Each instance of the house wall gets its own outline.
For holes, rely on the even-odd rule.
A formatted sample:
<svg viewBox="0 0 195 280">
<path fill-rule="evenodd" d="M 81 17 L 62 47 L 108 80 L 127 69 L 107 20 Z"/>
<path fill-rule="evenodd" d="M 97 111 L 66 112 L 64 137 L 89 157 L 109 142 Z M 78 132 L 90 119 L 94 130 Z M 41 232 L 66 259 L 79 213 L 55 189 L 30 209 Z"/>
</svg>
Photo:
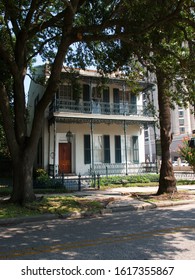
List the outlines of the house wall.
<svg viewBox="0 0 195 280">
<path fill-rule="evenodd" d="M 90 168 L 90 164 L 84 164 L 84 135 L 86 134 L 91 135 L 91 127 L 90 123 L 70 124 L 56 123 L 56 138 L 55 136 L 54 129 L 55 125 L 53 123 L 50 129 L 50 136 L 45 130 L 45 136 L 47 133 L 47 137 L 45 137 L 45 143 L 49 142 L 50 147 L 49 152 L 49 157 L 47 157 L 48 153 L 45 147 L 44 152 L 45 156 L 44 161 L 44 168 L 47 169 L 49 164 L 55 164 L 57 167 L 59 163 L 59 150 L 58 152 L 59 143 L 67 143 L 66 134 L 69 130 L 73 133 L 72 146 L 72 152 L 71 156 L 72 166 L 72 173 L 79 174 L 87 174 Z M 110 135 L 110 162 L 115 164 L 115 146 L 114 139 L 115 135 L 124 135 L 123 125 L 111 124 L 110 125 L 104 124 L 94 124 L 93 129 L 93 136 L 100 135 Z M 132 136 L 139 136 L 139 161 L 140 163 L 145 161 L 144 135 L 144 130 L 137 125 L 129 125 L 126 132 L 127 138 L 129 142 Z M 130 155 L 132 158 L 132 151 L 130 151 Z M 58 169 L 56 166 L 56 173 L 58 173 Z M 125 149 L 125 146 L 120 148 Z"/>
<path fill-rule="evenodd" d="M 28 96 L 28 106 L 27 104 L 29 117 L 28 130 L 28 134 L 30 134 L 32 126 L 33 119 L 34 117 L 35 106 L 41 98 L 45 90 L 44 86 L 39 83 L 38 80 L 40 77 L 44 77 L 44 67 L 42 66 L 38 67 L 36 67 L 36 71 L 34 75 L 33 79 L 30 84 Z M 37 79 L 37 83 L 36 81 Z"/>
<path fill-rule="evenodd" d="M 80 174 L 87 174 L 91 164 L 84 164 L 84 135 L 86 134 L 91 135 L 91 123 L 71 123 L 69 124 L 65 123 L 69 115 L 64 116 L 64 123 L 56 122 L 55 124 L 55 116 L 53 119 L 53 123 L 48 124 L 49 110 L 49 106 L 45 112 L 41 136 L 42 146 L 42 165 L 47 171 L 49 163 L 50 164 L 58 166 L 59 162 L 59 150 L 58 152 L 59 143 L 67 143 L 66 134 L 69 130 L 73 133 L 71 161 L 72 161 L 72 173 Z M 101 122 L 93 126 L 93 131 L 94 137 L 97 135 L 110 135 L 110 162 L 115 164 L 115 135 L 121 135 L 123 138 L 123 148 L 123 159 L 124 157 L 124 128 L 123 123 L 119 124 L 116 124 L 118 118 L 122 120 L 121 116 L 111 115 L 113 121 L 110 125 Z M 134 125 L 128 125 L 126 129 L 127 141 L 130 148 L 128 152 L 129 161 L 132 156 L 132 136 L 138 136 L 139 140 L 139 162 L 145 162 L 144 133 L 144 129 L 141 128 L 139 124 Z M 40 100 L 44 92 L 44 87 L 32 81 L 30 85 L 28 100 L 29 116 L 29 132 L 30 134 L 34 113 L 34 109 L 36 104 L 36 100 Z M 113 76 L 113 79 L 109 81 L 109 102 L 114 103 L 113 89 L 118 88 L 120 92 L 120 103 L 123 103 L 124 92 L 123 81 L 115 81 Z M 93 77 L 91 70 L 89 76 L 82 80 L 81 84 L 90 84 L 90 97 L 93 98 L 93 88 L 98 86 L 96 80 L 90 79 L 90 74 Z M 36 68 L 35 79 L 41 77 L 47 79 L 50 75 L 46 71 L 48 67 L 42 66 Z M 143 97 L 141 92 L 139 95 L 136 95 L 136 105 L 143 105 Z M 103 101 L 103 97 L 101 96 L 96 97 L 99 101 Z M 94 77 L 97 77 L 97 72 L 94 71 Z M 64 81 L 61 83 L 66 84 L 68 80 Z M 96 122 L 99 117 L 97 113 L 96 118 Z M 79 73 L 84 75 L 87 72 Z M 128 91 L 127 86 L 124 90 Z M 82 101 L 82 92 L 80 98 Z M 58 170 L 56 166 L 56 174 Z M 129 103 L 130 101 L 130 94 L 129 96 Z"/>
</svg>

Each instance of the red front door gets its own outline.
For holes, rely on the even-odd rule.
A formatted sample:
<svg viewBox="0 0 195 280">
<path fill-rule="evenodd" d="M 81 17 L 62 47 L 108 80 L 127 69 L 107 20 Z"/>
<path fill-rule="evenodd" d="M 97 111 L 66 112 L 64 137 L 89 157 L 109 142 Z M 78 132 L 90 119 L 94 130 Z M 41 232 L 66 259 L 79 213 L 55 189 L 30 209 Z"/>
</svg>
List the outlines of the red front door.
<svg viewBox="0 0 195 280">
<path fill-rule="evenodd" d="M 71 143 L 59 143 L 59 173 L 65 173 L 63 174 L 71 173 Z"/>
</svg>

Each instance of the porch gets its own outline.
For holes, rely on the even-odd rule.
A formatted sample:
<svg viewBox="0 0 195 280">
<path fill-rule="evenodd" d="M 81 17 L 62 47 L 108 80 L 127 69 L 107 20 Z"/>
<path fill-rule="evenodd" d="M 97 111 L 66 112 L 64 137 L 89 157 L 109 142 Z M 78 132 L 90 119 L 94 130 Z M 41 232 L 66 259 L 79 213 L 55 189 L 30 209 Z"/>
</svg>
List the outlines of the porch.
<svg viewBox="0 0 195 280">
<path fill-rule="evenodd" d="M 77 174 L 86 175 L 94 173 L 101 175 L 122 174 L 135 174 L 147 172 L 156 172 L 155 165 L 151 164 L 142 164 L 145 160 L 144 143 L 144 131 L 143 126 L 148 121 L 152 122 L 152 117 L 144 117 L 149 120 L 144 122 L 142 116 L 139 121 L 139 116 L 133 118 L 138 118 L 133 120 L 131 117 L 128 121 L 127 116 L 121 116 L 121 119 L 117 118 L 116 120 L 111 117 L 105 116 L 109 119 L 95 118 L 97 116 L 93 114 L 94 119 L 65 116 L 55 116 L 54 114 L 53 123 L 50 121 L 48 140 L 48 152 L 49 173 L 51 177 L 63 174 Z M 68 133 L 71 134 L 71 139 L 66 138 Z"/>
<path fill-rule="evenodd" d="M 85 175 L 93 175 L 93 174 L 106 176 L 113 175 L 128 175 L 150 173 L 157 173 L 157 165 L 154 163 L 131 163 L 127 162 L 129 163 L 108 163 L 94 164 L 94 171 L 91 167 L 88 171 L 88 174 Z M 56 172 L 55 171 L 59 170 L 59 166 L 57 165 L 49 164 L 48 168 L 48 172 L 49 176 L 54 177 L 55 177 Z M 57 173 L 57 177 L 61 177 L 65 175 L 63 174 Z M 70 178 L 74 174 L 69 174 Z"/>
<path fill-rule="evenodd" d="M 146 106 L 131 104 L 127 102 L 115 103 L 106 102 L 94 101 L 82 101 L 76 102 L 75 100 L 57 99 L 56 99 L 50 104 L 49 109 L 49 113 L 51 117 L 54 112 L 70 112 L 75 113 L 90 114 L 111 115 L 123 115 L 132 116 L 130 115 L 139 116 L 145 116 L 152 117 L 152 113 L 148 110 Z"/>
</svg>

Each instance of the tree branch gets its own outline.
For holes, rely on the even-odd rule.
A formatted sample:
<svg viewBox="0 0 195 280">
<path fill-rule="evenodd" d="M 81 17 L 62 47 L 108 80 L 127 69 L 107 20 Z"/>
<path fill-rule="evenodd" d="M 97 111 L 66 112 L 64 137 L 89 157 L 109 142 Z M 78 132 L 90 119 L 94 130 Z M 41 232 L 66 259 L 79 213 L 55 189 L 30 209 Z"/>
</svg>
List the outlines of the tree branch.
<svg viewBox="0 0 195 280">
<path fill-rule="evenodd" d="M 55 26 L 58 22 L 64 18 L 65 14 L 65 11 L 67 10 L 63 10 L 63 11 L 56 15 L 57 16 L 52 16 L 49 20 L 41 22 L 42 23 L 37 24 L 31 28 L 28 32 L 28 37 L 31 38 L 39 32 L 43 31 L 43 30 L 48 28 L 52 26 Z"/>
<path fill-rule="evenodd" d="M 40 46 L 37 51 L 32 54 L 28 59 L 27 57 L 27 62 L 29 62 L 35 57 L 39 54 L 40 54 L 44 46 L 51 41 L 52 41 L 59 38 L 60 34 L 58 35 L 57 35 L 44 41 Z"/>
<path fill-rule="evenodd" d="M 15 6 L 13 1 L 7 0 L 2 0 L 3 3 L 5 7 L 5 17 L 8 18 L 6 17 L 10 18 L 13 28 L 15 34 L 19 34 L 18 33 L 20 29 L 18 24 L 17 19 L 18 12 L 16 6 Z"/>
<path fill-rule="evenodd" d="M 169 21 L 174 21 L 178 16 L 182 9 L 183 5 L 185 2 L 185 0 L 180 0 L 177 5 L 175 10 L 169 14 L 160 18 L 152 23 L 150 25 L 146 26 L 145 31 L 151 30 L 155 27 L 161 26 L 160 25 L 168 22 Z"/>
<path fill-rule="evenodd" d="M 38 103 L 36 107 L 32 126 L 30 140 L 29 145 L 33 146 L 35 141 L 33 140 L 38 138 L 37 137 L 37 133 L 41 130 L 42 124 L 41 122 L 43 118 L 44 112 L 46 108 L 51 100 L 57 89 L 60 81 L 60 77 L 63 64 L 65 56 L 69 47 L 72 42 L 72 38 L 66 35 L 69 33 L 69 28 L 71 31 L 73 18 L 74 14 L 68 13 L 64 20 L 64 24 L 62 30 L 62 34 L 61 39 L 54 62 L 51 69 L 50 77 L 48 81 L 46 89 L 43 96 L 42 97 Z"/>
<path fill-rule="evenodd" d="M 31 3 L 31 5 L 28 13 L 26 17 L 25 23 L 24 24 L 27 28 L 28 29 L 30 25 L 33 15 L 34 12 L 38 6 L 37 3 L 39 2 L 36 0 L 32 0 Z"/>
</svg>

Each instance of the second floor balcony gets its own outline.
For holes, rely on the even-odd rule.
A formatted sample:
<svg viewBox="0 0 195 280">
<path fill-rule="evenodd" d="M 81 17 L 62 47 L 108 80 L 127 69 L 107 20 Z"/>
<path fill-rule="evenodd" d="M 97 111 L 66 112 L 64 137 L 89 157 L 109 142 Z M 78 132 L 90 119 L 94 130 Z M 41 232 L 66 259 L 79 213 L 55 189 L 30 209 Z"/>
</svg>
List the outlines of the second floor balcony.
<svg viewBox="0 0 195 280">
<path fill-rule="evenodd" d="M 58 112 L 64 113 L 69 112 L 77 114 L 86 114 L 107 115 L 114 116 L 118 115 L 129 116 L 139 116 L 152 117 L 152 113 L 150 112 L 146 106 L 139 105 L 133 104 L 129 104 L 128 102 L 114 103 L 107 102 L 93 101 L 81 101 L 77 102 L 74 100 L 58 99 L 56 99 L 50 104 L 49 109 L 50 116 L 55 113 Z"/>
</svg>

